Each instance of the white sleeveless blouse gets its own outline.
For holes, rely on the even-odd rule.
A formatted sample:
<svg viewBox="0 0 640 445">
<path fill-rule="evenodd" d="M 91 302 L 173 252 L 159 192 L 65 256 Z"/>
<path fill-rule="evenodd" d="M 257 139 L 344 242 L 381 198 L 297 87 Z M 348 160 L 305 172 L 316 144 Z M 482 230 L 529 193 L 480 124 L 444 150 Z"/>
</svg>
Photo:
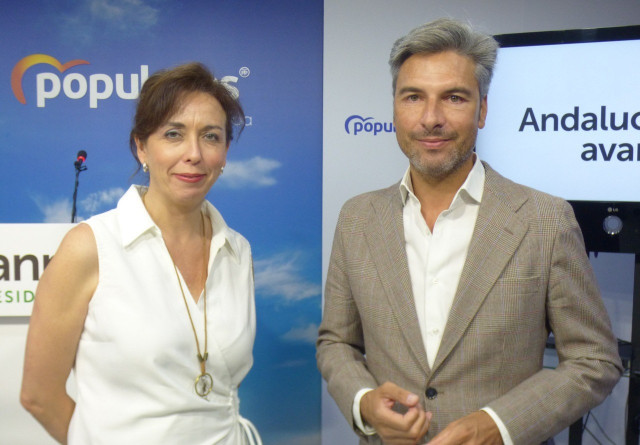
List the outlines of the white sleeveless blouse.
<svg viewBox="0 0 640 445">
<path fill-rule="evenodd" d="M 99 262 L 99 283 L 91 300 L 77 352 L 74 370 L 77 387 L 76 407 L 69 428 L 68 441 L 70 445 L 182 444 L 195 445 L 229 444 L 236 445 L 245 443 L 239 412 L 237 388 L 253 364 L 252 350 L 255 334 L 254 287 L 250 247 L 245 238 L 228 227 L 218 211 L 207 201 L 202 207 L 211 219 L 213 231 L 207 284 L 208 353 L 207 368 L 214 381 L 212 392 L 204 399 L 195 393 L 194 383 L 200 371 L 195 340 L 172 262 L 159 230 L 146 211 L 141 199 L 144 187 L 132 186 L 120 200 L 116 209 L 93 217 L 86 221 L 93 231 L 97 243 Z M 183 280 L 182 283 L 202 352 L 204 347 L 204 298 L 200 297 L 196 304 Z"/>
</svg>

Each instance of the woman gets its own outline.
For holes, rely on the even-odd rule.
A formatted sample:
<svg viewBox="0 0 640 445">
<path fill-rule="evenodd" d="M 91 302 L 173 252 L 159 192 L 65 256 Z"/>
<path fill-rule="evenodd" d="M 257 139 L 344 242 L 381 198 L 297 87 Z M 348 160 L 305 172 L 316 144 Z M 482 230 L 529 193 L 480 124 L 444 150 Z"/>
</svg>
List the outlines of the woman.
<svg viewBox="0 0 640 445">
<path fill-rule="evenodd" d="M 251 367 L 255 325 L 254 289 L 250 248 L 246 239 L 229 228 L 205 196 L 223 171 L 235 123 L 243 129 L 244 111 L 223 84 L 219 83 L 203 65 L 192 63 L 152 75 L 144 84 L 139 98 L 130 139 L 132 155 L 149 175 L 149 187 L 132 186 L 111 211 L 95 216 L 70 230 L 40 280 L 28 334 L 21 401 L 53 437 L 63 444 L 253 444 L 253 426 L 239 415 L 238 386 Z M 76 402 L 68 396 L 64 386 L 73 367 L 77 386 Z"/>
</svg>

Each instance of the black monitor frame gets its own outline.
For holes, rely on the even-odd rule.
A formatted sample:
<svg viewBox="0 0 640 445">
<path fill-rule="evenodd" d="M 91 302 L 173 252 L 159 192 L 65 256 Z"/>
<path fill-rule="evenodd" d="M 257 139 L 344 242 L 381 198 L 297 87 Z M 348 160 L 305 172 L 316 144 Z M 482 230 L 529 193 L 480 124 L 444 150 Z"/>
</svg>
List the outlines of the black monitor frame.
<svg viewBox="0 0 640 445">
<path fill-rule="evenodd" d="M 635 253 L 635 259 L 631 343 L 631 359 L 629 373 L 629 387 L 627 406 L 625 441 L 626 445 L 638 445 L 640 437 L 640 190 L 638 190 L 638 202 L 570 201 L 584 237 L 587 251 L 596 252 Z M 634 40 L 640 40 L 640 25 L 616 27 L 533 32 L 498 35 L 494 36 L 502 47 L 515 47 Z M 611 234 L 603 227 L 604 218 L 613 214 L 620 217 L 623 224 L 619 233 Z M 581 444 L 583 430 L 582 419 L 570 426 L 569 445 Z"/>
<path fill-rule="evenodd" d="M 633 40 L 640 39 L 640 25 L 601 28 L 561 30 L 517 33 L 495 35 L 494 37 L 499 43 L 501 47 L 514 47 L 582 43 Z"/>
</svg>

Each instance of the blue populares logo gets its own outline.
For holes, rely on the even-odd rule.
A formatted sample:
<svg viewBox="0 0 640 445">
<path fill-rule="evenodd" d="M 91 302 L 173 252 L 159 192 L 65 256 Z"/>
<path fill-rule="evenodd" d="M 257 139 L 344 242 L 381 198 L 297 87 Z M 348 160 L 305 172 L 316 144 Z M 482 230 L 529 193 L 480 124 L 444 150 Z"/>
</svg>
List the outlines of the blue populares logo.
<svg viewBox="0 0 640 445">
<path fill-rule="evenodd" d="M 359 115 L 350 115 L 345 121 L 345 130 L 347 134 L 353 134 L 355 137 L 359 133 L 371 133 L 375 136 L 382 132 L 390 133 L 395 132 L 395 128 L 392 122 L 381 122 L 373 121 L 373 117 L 363 117 Z"/>
</svg>

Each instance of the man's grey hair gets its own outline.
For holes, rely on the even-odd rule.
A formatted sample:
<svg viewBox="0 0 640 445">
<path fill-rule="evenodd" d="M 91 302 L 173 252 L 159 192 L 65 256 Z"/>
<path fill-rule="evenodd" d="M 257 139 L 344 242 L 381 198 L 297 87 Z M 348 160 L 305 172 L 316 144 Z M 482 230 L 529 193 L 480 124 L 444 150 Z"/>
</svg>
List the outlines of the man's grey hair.
<svg viewBox="0 0 640 445">
<path fill-rule="evenodd" d="M 453 51 L 472 60 L 475 64 L 475 75 L 479 88 L 481 98 L 487 95 L 493 72 L 499 46 L 498 42 L 491 36 L 474 31 L 469 24 L 447 18 L 441 18 L 413 29 L 405 36 L 397 40 L 392 47 L 389 60 L 393 82 L 393 93 L 395 94 L 397 79 L 401 65 L 410 57 L 415 54 L 433 54 L 448 51 Z"/>
</svg>

